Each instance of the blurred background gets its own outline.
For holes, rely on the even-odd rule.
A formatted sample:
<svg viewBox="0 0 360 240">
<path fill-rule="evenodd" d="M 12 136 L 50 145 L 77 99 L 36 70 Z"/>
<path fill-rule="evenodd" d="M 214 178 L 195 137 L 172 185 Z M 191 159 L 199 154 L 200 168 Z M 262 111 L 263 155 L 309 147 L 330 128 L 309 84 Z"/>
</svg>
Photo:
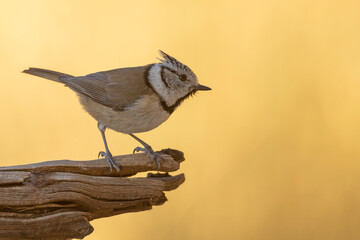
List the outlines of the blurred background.
<svg viewBox="0 0 360 240">
<path fill-rule="evenodd" d="M 186 101 L 166 122 L 156 129 L 138 136 L 158 150 L 169 147 L 184 151 L 186 158 L 179 171 L 185 173 L 186 181 L 178 190 L 166 193 L 169 201 L 164 205 L 147 212 L 128 214 L 92 221 L 95 231 L 87 239 L 248 239 L 252 240 L 277 239 L 360 239 L 360 13 L 360 1 L 307 0 L 283 0 L 167 1 L 163 0 L 145 1 L 91 1 L 1 0 L 0 5 L 0 78 L 1 125 L 0 144 L 2 166 L 14 165 L 61 159 L 87 160 L 96 158 L 103 145 L 95 120 L 82 110 L 75 94 L 68 89 L 51 81 L 22 74 L 21 71 L 29 67 L 39 67 L 79 75 L 121 67 L 136 66 L 157 62 L 159 48 L 183 62 L 197 74 L 200 83 L 212 87 L 213 91 L 200 93 Z M 114 155 L 130 153 L 138 144 L 131 137 L 108 130 L 107 135 L 110 148 Z"/>
</svg>

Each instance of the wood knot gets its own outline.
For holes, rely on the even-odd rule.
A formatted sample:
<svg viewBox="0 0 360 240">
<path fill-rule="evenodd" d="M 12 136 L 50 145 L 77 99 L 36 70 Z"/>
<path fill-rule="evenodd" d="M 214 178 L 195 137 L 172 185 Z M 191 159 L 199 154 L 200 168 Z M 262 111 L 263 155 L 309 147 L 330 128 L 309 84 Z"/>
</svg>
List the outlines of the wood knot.
<svg viewBox="0 0 360 240">
<path fill-rule="evenodd" d="M 40 188 L 44 186 L 53 184 L 54 182 L 54 180 L 52 180 L 47 177 L 48 175 L 48 174 L 44 172 L 45 173 L 39 172 L 35 172 L 37 173 L 31 173 L 27 181 L 27 183 L 29 183 L 37 188 Z"/>
</svg>

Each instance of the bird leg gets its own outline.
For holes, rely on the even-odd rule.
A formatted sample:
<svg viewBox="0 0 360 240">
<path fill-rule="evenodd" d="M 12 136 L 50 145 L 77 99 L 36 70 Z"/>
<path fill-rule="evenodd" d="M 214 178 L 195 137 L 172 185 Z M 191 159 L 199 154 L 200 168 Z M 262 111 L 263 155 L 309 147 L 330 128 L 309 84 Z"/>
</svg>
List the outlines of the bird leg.
<svg viewBox="0 0 360 240">
<path fill-rule="evenodd" d="M 99 152 L 98 157 L 100 156 L 105 157 L 109 165 L 110 169 L 110 173 L 111 173 L 113 168 L 119 173 L 120 173 L 120 169 L 115 162 L 112 157 L 112 155 L 109 150 L 108 147 L 107 142 L 105 136 L 105 134 L 106 126 L 105 126 L 99 122 L 98 125 L 98 127 L 101 133 L 105 147 L 106 152 L 102 151 Z"/>
<path fill-rule="evenodd" d="M 161 156 L 156 152 L 153 151 L 152 147 L 143 141 L 139 138 L 132 134 L 128 134 L 144 146 L 144 148 L 138 147 L 136 147 L 133 151 L 133 153 L 141 151 L 146 153 L 151 159 L 157 163 L 158 169 L 159 171 L 160 167 L 160 160 Z"/>
</svg>

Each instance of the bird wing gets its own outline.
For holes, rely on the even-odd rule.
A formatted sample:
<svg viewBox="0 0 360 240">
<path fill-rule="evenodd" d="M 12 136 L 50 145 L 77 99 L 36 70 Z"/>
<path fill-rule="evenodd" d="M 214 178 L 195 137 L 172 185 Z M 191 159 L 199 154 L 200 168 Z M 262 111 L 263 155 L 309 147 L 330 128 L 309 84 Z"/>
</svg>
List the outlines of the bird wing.
<svg viewBox="0 0 360 240">
<path fill-rule="evenodd" d="M 150 66 L 151 65 L 128 68 L 121 68 L 108 71 L 99 72 L 79 77 L 64 77 L 60 79 L 70 88 L 76 92 L 87 96 L 96 102 L 114 109 L 115 110 L 122 110 L 132 104 L 142 96 L 149 94 L 153 94 L 153 92 L 146 84 L 145 77 L 145 73 Z"/>
</svg>

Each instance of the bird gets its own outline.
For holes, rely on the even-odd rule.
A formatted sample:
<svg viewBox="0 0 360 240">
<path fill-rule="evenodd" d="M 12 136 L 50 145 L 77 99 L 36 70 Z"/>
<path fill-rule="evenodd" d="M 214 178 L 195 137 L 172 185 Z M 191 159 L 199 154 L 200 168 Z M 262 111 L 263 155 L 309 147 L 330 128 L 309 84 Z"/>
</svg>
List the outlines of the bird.
<svg viewBox="0 0 360 240">
<path fill-rule="evenodd" d="M 105 151 L 100 151 L 98 156 L 104 157 L 109 165 L 111 174 L 113 168 L 120 174 L 120 168 L 115 162 L 109 149 L 105 135 L 105 130 L 108 128 L 121 133 L 128 134 L 142 145 L 142 147 L 136 147 L 132 152 L 145 152 L 157 165 L 160 170 L 160 155 L 153 150 L 151 146 L 133 134 L 149 131 L 157 127 L 168 119 L 184 100 L 193 95 L 198 91 L 206 91 L 212 88 L 199 84 L 196 76 L 190 68 L 173 57 L 160 50 L 159 51 L 162 58 L 158 58 L 159 62 L 142 66 L 121 68 L 93 73 L 83 76 L 75 76 L 55 71 L 39 68 L 30 67 L 22 72 L 64 84 L 78 95 L 80 102 L 85 110 L 98 122 L 98 126 L 105 146 Z"/>
</svg>

